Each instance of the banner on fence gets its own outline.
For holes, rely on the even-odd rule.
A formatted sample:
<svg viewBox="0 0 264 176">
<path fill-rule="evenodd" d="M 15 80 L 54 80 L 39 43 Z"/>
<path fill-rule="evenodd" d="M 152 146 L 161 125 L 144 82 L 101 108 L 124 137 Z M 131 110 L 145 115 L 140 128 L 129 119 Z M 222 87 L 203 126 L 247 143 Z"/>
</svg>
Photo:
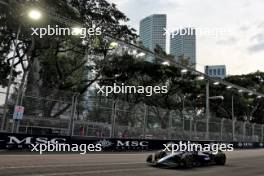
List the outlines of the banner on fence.
<svg viewBox="0 0 264 176">
<path fill-rule="evenodd" d="M 159 150 L 164 148 L 164 144 L 173 143 L 179 143 L 181 140 L 165 140 L 143 139 L 136 139 L 102 138 L 98 138 L 78 137 L 74 136 L 72 137 L 68 136 L 48 135 L 34 135 L 26 134 L 4 133 L 0 133 L 0 150 L 5 150 L 30 149 L 32 146 L 32 144 L 43 143 L 55 143 L 78 144 L 101 144 L 103 151 L 138 151 L 155 150 Z M 239 142 L 217 141 L 190 141 L 192 142 L 202 144 L 230 143 L 232 143 L 234 148 L 237 149 L 262 148 L 264 148 L 264 142 Z"/>
</svg>

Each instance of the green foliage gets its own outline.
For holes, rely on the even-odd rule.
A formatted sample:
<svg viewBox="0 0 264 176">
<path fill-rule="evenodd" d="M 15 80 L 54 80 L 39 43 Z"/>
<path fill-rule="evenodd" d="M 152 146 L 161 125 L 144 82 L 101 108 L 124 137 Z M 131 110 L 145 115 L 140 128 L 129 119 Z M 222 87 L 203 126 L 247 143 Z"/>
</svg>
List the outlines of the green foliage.
<svg viewBox="0 0 264 176">
<path fill-rule="evenodd" d="M 37 96 L 46 96 L 48 89 L 57 89 L 49 96 L 51 97 L 60 95 L 63 96 L 60 91 L 75 92 L 83 94 L 87 89 L 100 75 L 95 76 L 95 80 L 87 80 L 85 73 L 87 60 L 86 55 L 91 55 L 95 54 L 99 56 L 106 56 L 107 52 L 109 51 L 107 47 L 110 41 L 104 34 L 107 33 L 115 37 L 130 40 L 135 39 L 134 29 L 120 23 L 128 20 L 126 16 L 116 8 L 115 4 L 111 4 L 104 0 L 72 0 L 68 1 L 60 0 L 33 0 L 29 1 L 11 0 L 4 6 L 0 5 L 1 9 L 0 18 L 1 21 L 0 36 L 1 41 L 0 48 L 1 79 L 0 84 L 6 87 L 10 69 L 10 62 L 13 58 L 9 54 L 14 47 L 12 46 L 18 33 L 19 25 L 21 29 L 18 42 L 15 53 L 15 67 L 21 67 L 23 71 L 22 77 L 22 81 L 27 83 L 26 94 Z M 102 36 L 87 36 L 84 40 L 76 36 L 45 36 L 41 38 L 31 35 L 31 28 L 52 26 L 67 27 L 71 28 L 81 25 L 86 28 L 101 28 Z M 37 8 L 41 9 L 43 18 L 39 21 L 35 22 L 28 20 L 26 12 L 32 8 Z M 34 106 L 38 107 L 39 103 L 30 101 L 25 103 L 30 107 Z M 51 116 L 52 109 L 49 113 L 43 113 Z M 26 75 L 28 75 L 28 79 L 26 81 Z M 15 77 L 18 73 L 14 72 Z M 50 104 L 47 106 L 56 106 Z M 55 113 L 56 116 L 61 113 Z M 43 105 L 46 110 L 46 105 Z M 89 68 L 90 70 L 95 68 Z"/>
<path fill-rule="evenodd" d="M 205 110 L 205 86 L 206 82 L 203 80 L 196 80 L 197 76 L 188 72 L 186 74 L 182 74 L 180 69 L 173 66 L 167 66 L 159 64 L 147 62 L 136 58 L 133 55 L 126 54 L 122 55 L 116 55 L 109 57 L 101 71 L 104 78 L 106 79 L 99 82 L 100 85 L 112 85 L 116 83 L 120 85 L 123 83 L 127 85 L 159 86 L 168 85 L 168 93 L 164 94 L 154 94 L 149 97 L 144 94 L 114 94 L 111 96 L 115 99 L 119 99 L 134 103 L 140 103 L 142 102 L 148 105 L 163 109 L 176 110 L 180 112 L 187 111 L 196 114 L 198 110 Z M 210 100 L 210 104 L 211 114 L 220 118 L 232 118 L 232 111 L 231 107 L 232 95 L 234 99 L 234 113 L 237 119 L 240 120 L 250 119 L 252 117 L 252 122 L 263 123 L 263 118 L 261 114 L 263 114 L 263 99 L 258 99 L 255 97 L 240 93 L 236 90 L 227 90 L 226 87 L 221 85 L 215 86 L 211 83 L 210 88 L 210 96 L 217 96 L 221 95 L 224 96 L 224 100 Z M 225 80 L 263 93 L 263 73 L 257 72 L 252 74 L 237 76 L 231 76 L 226 78 Z M 167 116 L 161 117 L 166 120 Z"/>
<path fill-rule="evenodd" d="M 234 113 L 235 117 L 239 120 L 249 120 L 249 119 L 253 122 L 259 123 L 263 123 L 263 118 L 261 114 L 264 114 L 263 107 L 263 98 L 259 99 L 255 96 L 251 96 L 245 93 L 239 93 L 238 90 L 227 90 L 225 86 L 220 85 L 216 86 L 212 85 L 210 87 L 210 96 L 216 96 L 220 95 L 224 96 L 224 100 L 211 100 L 210 103 L 212 112 L 215 116 L 223 118 L 227 118 L 232 119 L 232 95 L 234 102 Z M 227 77 L 225 80 L 234 84 L 242 86 L 258 92 L 263 92 L 264 85 L 263 82 L 263 72 L 258 72 L 245 75 L 236 75 Z"/>
</svg>

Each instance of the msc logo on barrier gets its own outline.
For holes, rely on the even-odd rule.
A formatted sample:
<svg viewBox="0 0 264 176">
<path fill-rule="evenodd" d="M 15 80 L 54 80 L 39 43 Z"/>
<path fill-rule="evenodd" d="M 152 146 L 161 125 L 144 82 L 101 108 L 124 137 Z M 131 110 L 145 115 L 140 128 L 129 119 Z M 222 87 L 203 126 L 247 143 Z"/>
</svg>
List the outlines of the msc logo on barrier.
<svg viewBox="0 0 264 176">
<path fill-rule="evenodd" d="M 254 147 L 254 144 L 251 142 L 240 142 L 237 144 L 239 148 L 247 148 Z"/>
<path fill-rule="evenodd" d="M 104 139 L 99 141 L 98 140 L 97 144 L 101 144 L 102 148 L 107 148 L 112 146 L 113 144 L 114 143 L 109 140 Z"/>
<path fill-rule="evenodd" d="M 66 141 L 66 139 L 64 138 L 53 138 L 49 139 L 46 137 L 38 137 L 36 138 L 32 137 L 18 138 L 15 136 L 8 136 L 9 140 L 5 142 L 8 142 L 6 143 L 11 145 L 14 144 L 25 144 L 27 145 L 41 143 L 48 143 L 48 142 L 56 144 L 54 143 L 65 143 Z"/>
<path fill-rule="evenodd" d="M 129 149 L 137 150 L 141 149 L 140 150 L 148 149 L 149 146 L 149 142 L 148 141 L 144 141 L 132 140 L 133 141 L 127 140 L 128 141 L 117 140 L 116 147 L 118 149 L 126 149 L 131 150 Z"/>
</svg>

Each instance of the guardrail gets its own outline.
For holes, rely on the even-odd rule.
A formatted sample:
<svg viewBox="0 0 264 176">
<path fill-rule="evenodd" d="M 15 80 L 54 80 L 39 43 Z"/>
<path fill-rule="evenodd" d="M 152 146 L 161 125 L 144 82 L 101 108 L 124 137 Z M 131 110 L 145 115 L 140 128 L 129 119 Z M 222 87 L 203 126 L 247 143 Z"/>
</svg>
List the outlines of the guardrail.
<svg viewBox="0 0 264 176">
<path fill-rule="evenodd" d="M 179 143 L 181 140 L 163 140 L 145 139 L 141 139 L 107 138 L 95 138 L 83 137 L 71 136 L 45 135 L 31 135 L 27 134 L 5 133 L 0 133 L 0 150 L 29 150 L 32 148 L 32 144 L 41 143 L 48 143 L 48 142 L 52 143 L 81 144 L 101 144 L 103 151 L 147 151 L 163 149 L 165 144 L 172 143 Z M 264 142 L 243 142 L 221 141 L 189 141 L 192 142 L 202 144 L 218 144 L 220 143 L 233 144 L 234 149 L 264 148 Z M 187 142 L 186 140 L 182 142 Z"/>
</svg>

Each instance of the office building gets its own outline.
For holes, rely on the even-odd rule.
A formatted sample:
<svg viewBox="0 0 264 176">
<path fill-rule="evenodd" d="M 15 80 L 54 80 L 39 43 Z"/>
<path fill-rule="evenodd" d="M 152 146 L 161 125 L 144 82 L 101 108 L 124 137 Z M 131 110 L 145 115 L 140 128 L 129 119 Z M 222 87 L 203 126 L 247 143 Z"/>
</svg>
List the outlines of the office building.
<svg viewBox="0 0 264 176">
<path fill-rule="evenodd" d="M 226 66 L 224 65 L 213 65 L 209 66 L 205 66 L 205 74 L 206 74 L 212 77 L 215 77 L 223 79 L 226 77 Z"/>
<path fill-rule="evenodd" d="M 189 65 L 195 68 L 196 64 L 196 38 L 195 29 L 191 28 L 183 28 L 185 29 L 180 29 L 172 34 L 170 36 L 170 54 L 173 55 L 177 63 L 178 62 L 180 58 L 188 60 Z"/>
<path fill-rule="evenodd" d="M 166 35 L 164 35 L 164 28 L 166 28 L 166 15 L 164 14 L 154 14 L 145 18 L 140 21 L 140 27 L 139 34 L 141 43 L 142 41 L 143 46 L 147 48 L 153 52 L 157 44 L 158 45 L 165 51 L 166 51 Z"/>
</svg>

